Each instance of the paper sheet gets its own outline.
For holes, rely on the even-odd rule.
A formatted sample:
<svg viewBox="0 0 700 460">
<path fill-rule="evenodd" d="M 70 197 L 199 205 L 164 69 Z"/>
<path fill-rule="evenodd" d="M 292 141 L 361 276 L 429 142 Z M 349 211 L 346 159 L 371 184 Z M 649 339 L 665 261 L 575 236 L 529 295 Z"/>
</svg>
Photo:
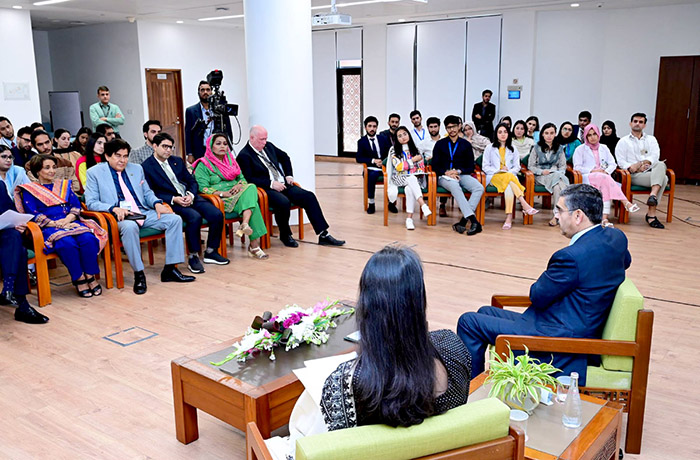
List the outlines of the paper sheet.
<svg viewBox="0 0 700 460">
<path fill-rule="evenodd" d="M 34 216 L 30 214 L 22 214 L 12 210 L 9 210 L 0 215 L 0 230 L 6 230 L 4 229 L 14 228 L 19 225 L 23 225 L 30 221 Z"/>
</svg>

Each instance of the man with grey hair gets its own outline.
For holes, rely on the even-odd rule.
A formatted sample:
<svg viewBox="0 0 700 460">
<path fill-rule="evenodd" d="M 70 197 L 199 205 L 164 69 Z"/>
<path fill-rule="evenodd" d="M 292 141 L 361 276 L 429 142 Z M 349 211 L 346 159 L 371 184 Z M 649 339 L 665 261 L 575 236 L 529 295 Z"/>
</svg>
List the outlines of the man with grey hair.
<svg viewBox="0 0 700 460">
<path fill-rule="evenodd" d="M 571 240 L 568 246 L 554 253 L 548 263 L 547 269 L 530 288 L 530 305 L 525 312 L 520 313 L 489 306 L 482 307 L 476 312 L 463 313 L 458 322 L 457 332 L 472 356 L 472 376 L 484 371 L 484 357 L 488 344 L 494 344 L 498 335 L 524 335 L 557 337 L 600 338 L 618 287 L 625 280 L 625 270 L 632 264 L 626 237 L 619 229 L 601 227 L 603 203 L 601 192 L 588 184 L 575 184 L 563 191 L 556 205 L 560 214 L 560 226 L 562 234 Z M 582 387 L 586 381 L 587 359 L 586 355 L 554 354 L 552 364 L 566 375 L 573 371 L 579 372 Z M 548 359 L 550 355 L 544 356 L 540 353 L 539 358 Z"/>
<path fill-rule="evenodd" d="M 318 243 L 322 245 L 342 246 L 346 241 L 335 239 L 328 231 L 329 226 L 325 219 L 317 198 L 314 193 L 306 190 L 295 184 L 291 162 L 287 153 L 267 141 L 268 135 L 267 131 L 264 127 L 258 125 L 251 127 L 249 141 L 236 158 L 243 174 L 247 181 L 266 191 L 268 198 L 269 204 L 273 211 L 280 231 L 280 239 L 285 246 L 297 248 L 298 244 L 294 239 L 289 224 L 290 211 L 292 205 L 300 206 L 305 210 L 314 229 L 319 238 Z M 303 225 L 303 221 L 298 224 Z"/>
</svg>

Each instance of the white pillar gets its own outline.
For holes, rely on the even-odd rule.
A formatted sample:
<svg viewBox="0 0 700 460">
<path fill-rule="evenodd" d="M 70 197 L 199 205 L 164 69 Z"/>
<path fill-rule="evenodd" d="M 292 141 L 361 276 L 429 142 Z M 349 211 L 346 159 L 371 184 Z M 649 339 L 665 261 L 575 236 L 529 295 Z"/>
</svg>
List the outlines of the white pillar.
<svg viewBox="0 0 700 460">
<path fill-rule="evenodd" d="M 261 125 L 268 130 L 268 140 L 289 154 L 292 162 L 295 180 L 307 190 L 315 190 L 314 139 L 312 50 L 310 0 L 244 0 L 246 57 L 249 115 L 250 126 Z"/>
</svg>

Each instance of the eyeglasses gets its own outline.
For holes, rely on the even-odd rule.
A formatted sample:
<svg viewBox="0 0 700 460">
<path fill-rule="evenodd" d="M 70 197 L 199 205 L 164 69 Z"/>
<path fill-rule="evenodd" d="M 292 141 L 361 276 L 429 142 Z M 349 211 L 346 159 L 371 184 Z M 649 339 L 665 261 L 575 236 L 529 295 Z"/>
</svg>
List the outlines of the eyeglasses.
<svg viewBox="0 0 700 460">
<path fill-rule="evenodd" d="M 447 127 L 446 125 L 446 130 L 450 130 L 459 129 L 459 125 L 448 125 Z"/>
<path fill-rule="evenodd" d="M 0 159 L 7 160 L 7 159 L 11 159 L 12 157 L 12 155 L 0 155 Z"/>
<path fill-rule="evenodd" d="M 172 150 L 174 148 L 173 145 L 161 144 L 160 147 L 166 150 Z"/>
</svg>

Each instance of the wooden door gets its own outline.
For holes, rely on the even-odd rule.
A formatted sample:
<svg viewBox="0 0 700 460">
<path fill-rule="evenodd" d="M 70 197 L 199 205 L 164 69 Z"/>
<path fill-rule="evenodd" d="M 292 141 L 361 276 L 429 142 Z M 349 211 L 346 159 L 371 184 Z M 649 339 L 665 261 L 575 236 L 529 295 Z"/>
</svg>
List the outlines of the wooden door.
<svg viewBox="0 0 700 460">
<path fill-rule="evenodd" d="M 357 141 L 362 135 L 362 83 L 361 68 L 341 68 L 336 71 L 337 94 L 338 140 L 338 156 L 355 158 L 357 150 Z"/>
<path fill-rule="evenodd" d="M 160 120 L 163 130 L 175 138 L 176 153 L 184 159 L 184 115 L 182 94 L 181 73 L 180 69 L 146 69 L 146 79 L 148 106 L 149 119 Z"/>
<path fill-rule="evenodd" d="M 696 180 L 700 179 L 700 56 L 696 56 L 694 60 L 694 69 L 692 75 L 692 87 L 690 97 L 690 105 L 688 111 L 688 125 L 685 149 L 685 178 Z"/>
</svg>

